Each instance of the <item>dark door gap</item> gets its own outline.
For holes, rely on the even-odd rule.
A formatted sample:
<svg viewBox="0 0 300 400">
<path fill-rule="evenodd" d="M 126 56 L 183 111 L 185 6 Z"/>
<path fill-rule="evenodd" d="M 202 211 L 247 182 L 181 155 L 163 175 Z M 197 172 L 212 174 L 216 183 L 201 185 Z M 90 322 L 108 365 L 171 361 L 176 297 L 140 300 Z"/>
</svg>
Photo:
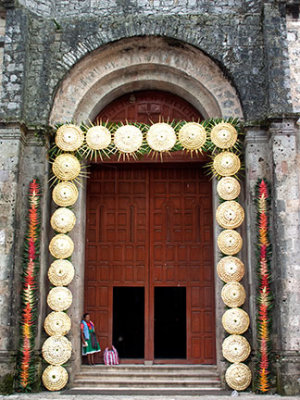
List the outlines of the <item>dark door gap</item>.
<svg viewBox="0 0 300 400">
<path fill-rule="evenodd" d="M 119 353 L 120 358 L 137 358 L 144 358 L 144 287 L 113 287 L 113 343 Z"/>
<path fill-rule="evenodd" d="M 186 359 L 186 287 L 155 287 L 154 290 L 154 311 L 154 355 L 155 359 Z"/>
</svg>

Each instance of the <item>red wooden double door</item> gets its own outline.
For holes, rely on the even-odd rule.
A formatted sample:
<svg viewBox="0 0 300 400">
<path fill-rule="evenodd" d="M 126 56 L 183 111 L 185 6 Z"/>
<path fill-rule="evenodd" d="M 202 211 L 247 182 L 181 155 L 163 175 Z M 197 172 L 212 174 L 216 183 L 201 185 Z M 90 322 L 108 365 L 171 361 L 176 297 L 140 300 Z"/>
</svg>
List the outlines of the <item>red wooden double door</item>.
<svg viewBox="0 0 300 400">
<path fill-rule="evenodd" d="M 102 349 L 114 343 L 123 361 L 140 362 L 146 360 L 161 362 L 215 364 L 215 322 L 212 229 L 212 203 L 211 184 L 204 174 L 201 162 L 185 163 L 185 157 L 173 155 L 173 163 L 108 163 L 93 166 L 87 185 L 87 207 L 85 289 L 85 310 L 90 312 L 100 338 Z M 157 122 L 162 118 L 166 120 L 197 120 L 202 117 L 193 106 L 181 98 L 170 93 L 149 90 L 131 93 L 121 97 L 103 109 L 97 118 L 112 121 L 137 121 L 147 123 Z"/>
<path fill-rule="evenodd" d="M 103 348 L 114 343 L 124 361 L 133 362 L 143 361 L 210 364 L 215 364 L 215 326 L 212 221 L 212 204 L 211 183 L 205 175 L 201 163 L 163 164 L 120 164 L 93 165 L 87 188 L 87 230 L 85 284 L 85 309 L 90 312 Z"/>
</svg>

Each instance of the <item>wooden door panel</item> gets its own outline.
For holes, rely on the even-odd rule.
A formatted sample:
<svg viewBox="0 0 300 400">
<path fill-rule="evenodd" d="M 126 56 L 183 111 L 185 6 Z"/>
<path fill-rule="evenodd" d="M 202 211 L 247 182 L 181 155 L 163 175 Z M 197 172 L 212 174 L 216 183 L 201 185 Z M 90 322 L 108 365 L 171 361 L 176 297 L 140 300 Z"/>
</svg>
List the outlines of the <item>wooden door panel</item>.
<svg viewBox="0 0 300 400">
<path fill-rule="evenodd" d="M 204 175 L 200 166 L 185 168 L 173 168 L 169 166 L 158 169 L 150 170 L 150 213 L 153 223 L 150 227 L 150 272 L 151 286 L 175 285 L 187 286 L 187 347 L 188 361 L 198 363 L 214 363 L 215 357 L 214 341 L 215 336 L 214 321 L 214 290 L 212 232 L 212 209 L 211 184 Z M 206 341 L 209 345 L 209 349 L 204 351 Z M 208 324 L 206 311 L 208 311 L 210 319 Z"/>
<path fill-rule="evenodd" d="M 158 167 L 121 165 L 108 168 L 93 167 L 87 190 L 87 235 L 86 258 L 86 291 L 85 304 L 95 321 L 97 330 L 101 335 L 102 347 L 110 345 L 112 338 L 112 286 L 145 286 L 145 359 L 153 359 L 154 349 L 153 345 L 154 286 L 186 286 L 187 322 L 187 363 L 215 363 L 214 283 L 213 266 L 211 184 L 203 173 L 200 165 L 175 167 L 171 165 Z"/>
<path fill-rule="evenodd" d="M 148 219 L 146 205 L 146 192 L 147 188 L 145 176 L 145 171 L 124 167 L 124 170 L 113 168 L 102 168 L 92 167 L 87 189 L 87 209 L 86 262 L 85 285 L 85 309 L 91 313 L 91 317 L 95 324 L 102 348 L 112 345 L 112 290 L 114 285 L 144 285 L 147 267 L 148 247 L 147 241 L 148 229 Z M 97 354 L 97 362 L 101 362 L 102 356 Z"/>
</svg>

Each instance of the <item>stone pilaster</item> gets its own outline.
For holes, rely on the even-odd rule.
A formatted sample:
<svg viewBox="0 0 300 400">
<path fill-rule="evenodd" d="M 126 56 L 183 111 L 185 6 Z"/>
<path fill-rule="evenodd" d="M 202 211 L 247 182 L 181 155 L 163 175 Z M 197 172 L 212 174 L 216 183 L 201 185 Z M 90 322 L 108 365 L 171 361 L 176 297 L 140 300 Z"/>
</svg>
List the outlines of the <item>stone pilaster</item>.
<svg viewBox="0 0 300 400">
<path fill-rule="evenodd" d="M 16 317 L 14 307 L 14 293 L 16 289 L 14 282 L 16 272 L 15 257 L 16 222 L 17 202 L 19 184 L 18 180 L 22 155 L 25 142 L 25 138 L 24 133 L 18 124 L 6 126 L 0 126 L 0 143 L 1 147 L 0 160 L 0 376 L 13 372 L 14 364 L 13 356 L 14 354 L 14 348 L 13 339 L 15 335 Z"/>
<path fill-rule="evenodd" d="M 27 201 L 29 182 L 36 177 L 40 180 L 43 194 L 41 201 L 42 218 L 40 256 L 41 265 L 40 284 L 39 318 L 35 349 L 39 350 L 41 346 L 42 325 L 45 313 L 45 273 L 48 262 L 48 241 L 47 237 L 48 233 L 47 225 L 49 220 L 48 213 L 48 175 L 47 140 L 38 139 L 19 124 L 0 125 L 0 142 L 2 150 L 0 156 L 0 290 L 0 376 L 3 377 L 7 374 L 13 374 L 15 366 L 15 355 L 18 347 L 19 333 L 20 301 L 22 258 L 28 206 Z"/>
<path fill-rule="evenodd" d="M 256 224 L 257 212 L 255 202 L 255 187 L 259 178 L 265 178 L 270 180 L 271 174 L 271 160 L 269 146 L 268 133 L 265 128 L 255 127 L 249 127 L 246 129 L 245 148 L 245 196 L 246 218 L 246 228 L 243 236 L 247 238 L 247 254 L 245 258 L 247 261 L 247 267 L 249 291 L 249 310 L 251 321 L 252 347 L 253 351 L 257 349 L 256 316 L 256 298 L 257 280 L 256 276 L 257 260 L 256 248 L 257 242 L 257 231 Z"/>
<path fill-rule="evenodd" d="M 299 373 L 300 369 L 300 322 L 299 315 L 300 293 L 300 191 L 299 178 L 300 172 L 298 164 L 299 157 L 297 131 L 295 120 L 291 119 L 284 119 L 280 121 L 271 121 L 270 128 L 273 163 L 273 187 L 274 247 L 273 251 L 274 259 L 274 273 L 273 277 L 275 288 L 275 305 L 274 332 L 276 332 L 274 348 L 278 356 L 277 380 L 279 393 L 288 395 L 300 393 Z"/>
<path fill-rule="evenodd" d="M 40 254 L 39 294 L 38 327 L 35 343 L 37 351 L 39 351 L 44 340 L 43 336 L 44 334 L 43 324 L 46 313 L 46 303 L 48 280 L 47 275 L 49 256 L 48 247 L 49 243 L 50 207 L 51 197 L 49 194 L 49 167 L 48 152 L 49 146 L 47 134 L 40 133 L 38 137 L 35 136 L 36 132 L 27 130 L 26 135 L 26 140 L 23 152 L 21 167 L 19 177 L 19 191 L 18 210 L 16 217 L 18 232 L 16 239 L 16 249 L 15 253 L 17 270 L 20 271 L 22 267 L 23 244 L 24 244 L 23 238 L 27 228 L 27 224 L 25 220 L 28 208 L 28 192 L 29 184 L 34 178 L 38 178 L 41 186 L 42 195 L 40 204 L 41 208 Z M 16 305 L 16 312 L 20 313 L 19 303 L 21 299 L 17 298 L 15 301 Z"/>
</svg>

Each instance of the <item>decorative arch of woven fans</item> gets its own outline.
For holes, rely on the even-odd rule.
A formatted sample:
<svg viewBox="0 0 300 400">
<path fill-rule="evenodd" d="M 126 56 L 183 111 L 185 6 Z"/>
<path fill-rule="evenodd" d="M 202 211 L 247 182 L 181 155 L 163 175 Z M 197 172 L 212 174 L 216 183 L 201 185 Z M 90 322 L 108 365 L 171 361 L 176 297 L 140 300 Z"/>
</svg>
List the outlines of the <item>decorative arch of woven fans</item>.
<svg viewBox="0 0 300 400">
<path fill-rule="evenodd" d="M 207 151 L 213 160 L 207 166 L 209 171 L 218 179 L 217 192 L 220 198 L 220 203 L 216 211 L 216 219 L 222 230 L 218 237 L 217 242 L 221 255 L 217 268 L 218 277 L 225 283 L 220 296 L 228 308 L 222 318 L 223 327 L 229 335 L 224 341 L 222 347 L 223 355 L 231 364 L 226 373 L 225 378 L 228 385 L 233 389 L 241 391 L 247 388 L 251 381 L 251 372 L 248 366 L 244 363 L 250 354 L 250 346 L 246 338 L 241 335 L 249 328 L 249 315 L 241 307 L 245 301 L 246 294 L 241 282 L 245 272 L 244 264 L 238 257 L 244 241 L 237 230 L 244 221 L 244 211 L 238 200 L 241 188 L 237 176 L 241 168 L 240 154 L 242 154 L 241 131 L 240 122 L 236 119 L 221 120 L 211 119 L 200 123 L 183 121 L 169 123 L 161 122 L 150 125 L 136 123 L 128 124 L 104 123 L 94 126 L 67 124 L 59 126 L 56 132 L 54 145 L 50 151 L 54 185 L 53 200 L 58 207 L 51 218 L 51 225 L 55 234 L 49 245 L 49 250 L 54 260 L 48 271 L 49 280 L 54 287 L 50 291 L 47 298 L 48 305 L 52 311 L 45 319 L 44 326 L 49 338 L 45 341 L 42 349 L 43 357 L 49 365 L 44 371 L 42 378 L 45 387 L 51 391 L 63 389 L 68 381 L 68 372 L 62 365 L 70 359 L 72 349 L 71 342 L 66 338 L 71 326 L 71 320 L 65 312 L 72 304 L 72 292 L 66 287 L 71 283 L 75 272 L 74 267 L 69 259 L 73 255 L 74 243 L 69 235 L 76 223 L 76 216 L 70 208 L 76 203 L 78 196 L 77 184 L 84 171 L 81 159 L 103 159 L 113 156 L 125 159 L 132 157 L 137 159 L 147 154 L 152 154 L 162 160 L 164 154 L 180 150 L 195 155 Z"/>
</svg>

